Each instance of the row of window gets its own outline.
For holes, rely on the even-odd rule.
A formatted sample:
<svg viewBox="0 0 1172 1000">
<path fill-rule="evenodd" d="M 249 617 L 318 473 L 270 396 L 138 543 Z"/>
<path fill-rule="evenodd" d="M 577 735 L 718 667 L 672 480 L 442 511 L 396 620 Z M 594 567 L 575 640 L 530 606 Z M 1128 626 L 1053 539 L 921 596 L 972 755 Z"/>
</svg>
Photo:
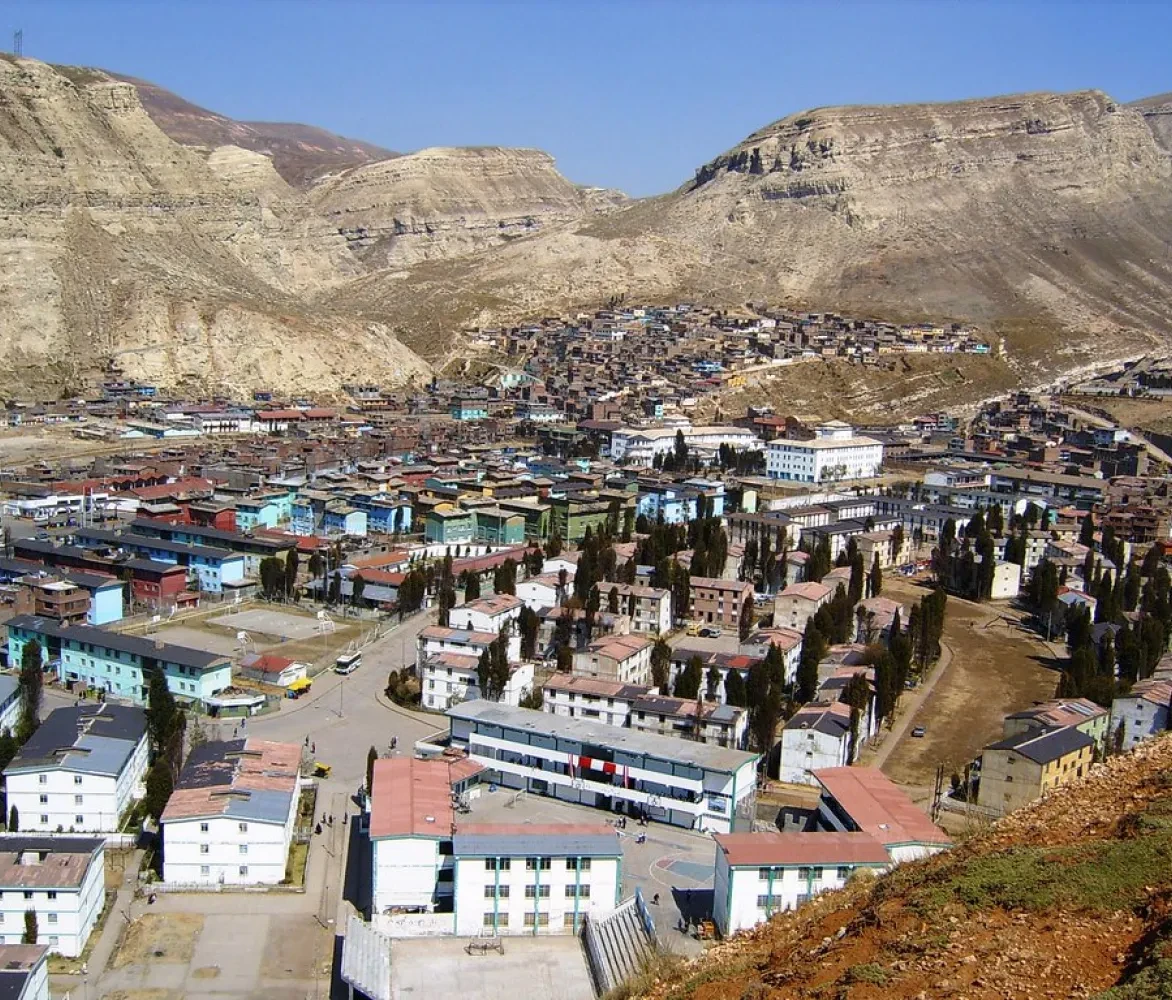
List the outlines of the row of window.
<svg viewBox="0 0 1172 1000">
<path fill-rule="evenodd" d="M 43 793 L 39 795 L 39 804 L 48 804 L 49 800 L 49 795 Z M 74 804 L 79 806 L 83 804 L 83 795 L 78 794 L 74 796 Z"/>
<path fill-rule="evenodd" d="M 238 822 L 238 832 L 243 833 L 248 832 L 248 822 Z M 200 822 L 200 833 L 208 833 L 210 829 L 208 822 Z"/>
<path fill-rule="evenodd" d="M 762 866 L 758 871 L 759 880 L 768 880 L 779 881 L 783 879 L 787 871 L 793 871 L 793 868 L 777 867 L 771 868 Z M 819 866 L 798 867 L 797 874 L 800 881 L 821 880 L 824 876 L 824 866 Z M 841 880 L 848 879 L 854 869 L 850 866 L 838 866 L 836 871 L 837 878 Z"/>
<path fill-rule="evenodd" d="M 48 775 L 45 773 L 40 773 L 38 777 L 39 784 L 44 785 L 48 783 Z M 79 774 L 80 775 L 74 775 L 73 780 L 75 785 L 79 786 L 83 784 L 83 776 Z M 41 801 L 45 801 L 43 796 Z M 78 797 L 79 803 L 80 801 L 80 797 Z"/>
<path fill-rule="evenodd" d="M 510 914 L 506 913 L 485 912 L 483 916 L 483 927 L 488 928 L 507 928 L 511 925 Z M 549 926 L 551 916 L 547 913 L 541 913 L 525 912 L 523 916 L 523 926 L 528 927 L 544 927 Z M 575 928 L 580 917 L 569 911 L 563 917 L 563 928 Z"/>
<path fill-rule="evenodd" d="M 22 894 L 24 900 L 33 900 L 35 895 L 33 891 L 28 890 L 24 890 Z M 47 900 L 56 900 L 58 895 L 57 891 L 50 890 L 45 893 Z M 0 891 L 0 900 L 4 899 L 4 893 Z M 2 916 L 0 916 L 0 921 L 2 921 Z"/>
<path fill-rule="evenodd" d="M 525 885 L 524 890 L 525 899 L 547 899 L 551 897 L 551 885 Z M 564 887 L 564 896 L 569 899 L 578 898 L 586 899 L 590 898 L 591 888 L 589 884 L 575 885 L 571 884 Z M 506 899 L 510 898 L 510 887 L 507 883 L 500 885 L 485 885 L 484 890 L 484 898 Z"/>
<path fill-rule="evenodd" d="M 84 816 L 80 814 L 75 814 L 75 825 L 79 827 L 83 826 L 85 822 Z M 41 826 L 46 826 L 50 822 L 48 814 L 40 814 L 39 820 Z"/>
<path fill-rule="evenodd" d="M 566 870 L 573 871 L 590 871 L 592 858 L 588 857 L 566 857 L 564 861 Z M 552 857 L 529 857 L 525 859 L 527 871 L 551 871 Z M 486 871 L 511 871 L 511 858 L 506 857 L 498 858 L 484 858 L 484 867 Z"/>
<path fill-rule="evenodd" d="M 249 874 L 249 869 L 247 865 L 242 865 L 238 867 L 238 873 L 241 877 L 245 877 Z M 200 865 L 200 876 L 210 876 L 210 865 Z"/>
<path fill-rule="evenodd" d="M 48 924 L 57 924 L 59 921 L 59 915 L 56 913 L 49 913 L 44 915 Z M 5 914 L 0 911 L 0 924 L 5 923 Z M 30 898 L 32 894 L 26 894 L 26 898 Z M 42 915 L 38 913 L 38 919 Z M 52 896 L 56 895 L 54 892 Z M 23 915 L 21 919 L 23 920 Z"/>
<path fill-rule="evenodd" d="M 239 855 L 248 855 L 248 844 L 241 844 L 237 846 Z M 199 854 L 210 854 L 210 846 L 207 844 L 200 844 Z"/>
</svg>

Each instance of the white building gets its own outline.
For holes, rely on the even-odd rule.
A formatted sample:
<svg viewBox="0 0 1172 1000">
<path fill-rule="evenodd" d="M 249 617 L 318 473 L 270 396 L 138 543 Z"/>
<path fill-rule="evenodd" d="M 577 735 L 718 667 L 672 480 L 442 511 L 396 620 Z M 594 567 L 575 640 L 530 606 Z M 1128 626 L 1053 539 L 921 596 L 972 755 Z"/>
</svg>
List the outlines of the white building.
<svg viewBox="0 0 1172 1000">
<path fill-rule="evenodd" d="M 18 679 L 15 675 L 0 675 L 0 731 L 7 730 L 10 734 L 15 733 L 21 712 L 21 699 Z"/>
<path fill-rule="evenodd" d="M 867 833 L 790 833 L 766 832 L 716 835 L 713 917 L 722 937 L 755 926 L 776 913 L 792 909 L 825 891 L 842 888 L 859 869 L 882 873 L 892 864 L 887 851 L 881 843 Z"/>
<path fill-rule="evenodd" d="M 876 439 L 855 435 L 851 426 L 840 421 L 832 420 L 815 427 L 815 438 L 806 440 L 777 439 L 769 443 L 766 458 L 766 471 L 770 478 L 816 483 L 875 477 L 879 474 L 883 458 L 883 444 Z"/>
<path fill-rule="evenodd" d="M 88 703 L 53 710 L 4 771 L 4 781 L 8 807 L 16 806 L 22 831 L 107 833 L 119 830 L 121 820 L 134 802 L 142 797 L 148 761 L 147 717 L 142 709 L 104 704 Z"/>
<path fill-rule="evenodd" d="M 273 885 L 284 879 L 300 794 L 301 746 L 248 738 L 238 740 L 206 743 L 192 750 L 162 816 L 164 882 L 179 885 Z"/>
<path fill-rule="evenodd" d="M 601 809 L 705 831 L 723 832 L 750 827 L 755 811 L 757 754 L 626 729 L 478 700 L 449 708 L 450 728 L 447 743 L 486 768 L 498 784 Z"/>
<path fill-rule="evenodd" d="M 423 668 L 428 660 L 441 654 L 449 653 L 478 660 L 481 653 L 499 639 L 499 632 L 483 632 L 436 625 L 431 625 L 422 629 L 417 635 L 417 668 L 421 677 Z M 507 659 L 512 663 L 520 662 L 520 636 L 511 633 L 507 638 Z"/>
<path fill-rule="evenodd" d="M 543 686 L 542 710 L 562 717 L 595 720 L 611 726 L 624 727 L 628 724 L 630 713 L 635 701 L 649 692 L 649 687 L 555 672 Z"/>
<path fill-rule="evenodd" d="M 451 609 L 449 613 L 449 627 L 457 629 L 498 634 L 505 625 L 518 619 L 524 602 L 516 596 L 505 594 L 497 594 L 481 598 Z"/>
<path fill-rule="evenodd" d="M 625 584 L 603 582 L 596 585 L 601 608 L 609 610 L 611 602 L 610 595 L 614 592 L 616 599 L 616 613 L 628 615 L 633 632 L 657 635 L 671 631 L 671 598 L 669 590 Z"/>
<path fill-rule="evenodd" d="M 32 909 L 37 915 L 38 943 L 47 945 L 50 951 L 69 957 L 80 956 L 102 912 L 105 896 L 104 853 L 105 841 L 101 838 L 14 834 L 0 835 L 0 933 L 4 944 L 20 944 L 23 938 L 26 911 Z"/>
<path fill-rule="evenodd" d="M 783 782 L 813 785 L 818 785 L 813 773 L 820 769 L 850 765 L 850 707 L 843 702 L 813 702 L 803 706 L 787 721 L 782 729 L 779 752 L 779 780 Z M 860 722 L 859 743 L 865 738 L 864 722 Z"/>
<path fill-rule="evenodd" d="M 699 741 L 710 745 L 743 749 L 747 741 L 748 713 L 742 708 L 715 701 L 704 701 L 649 694 L 637 700 L 632 709 L 629 726 L 637 731 Z"/>
<path fill-rule="evenodd" d="M 574 652 L 573 671 L 575 676 L 597 678 L 626 684 L 649 685 L 651 680 L 651 654 L 654 645 L 647 637 L 631 635 L 608 635 L 589 643 L 584 650 Z"/>
<path fill-rule="evenodd" d="M 1119 727 L 1123 726 L 1122 747 L 1128 750 L 1143 741 L 1166 732 L 1171 728 L 1172 696 L 1172 679 L 1151 678 L 1136 682 L 1126 694 L 1118 695 L 1113 699 L 1110 716 L 1108 742 L 1118 738 L 1117 734 Z"/>
<path fill-rule="evenodd" d="M 611 912 L 619 900 L 621 849 L 616 831 L 607 824 L 498 824 L 457 822 L 452 803 L 454 785 L 469 772 L 470 762 L 387 757 L 375 763 L 369 830 L 372 846 L 372 908 L 376 925 L 391 936 L 567 934 L 577 933 L 586 915 Z"/>
<path fill-rule="evenodd" d="M 531 577 L 516 584 L 516 595 L 524 605 L 536 612 L 546 608 L 556 607 L 560 602 L 562 592 L 559 583 L 559 573 L 553 572 Z"/>
<path fill-rule="evenodd" d="M 479 657 L 448 652 L 442 652 L 427 658 L 420 672 L 421 697 L 424 707 L 438 711 L 445 711 L 453 704 L 483 697 L 478 676 Z M 534 665 L 530 662 L 510 664 L 509 677 L 498 700 L 508 705 L 519 705 L 522 698 L 533 689 L 534 677 Z"/>
<path fill-rule="evenodd" d="M 677 427 L 661 428 L 618 428 L 611 435 L 610 456 L 614 461 L 646 466 L 652 465 L 655 456 L 672 452 L 677 442 Z M 729 426 L 684 426 L 679 429 L 690 452 L 706 459 L 716 454 L 723 443 L 739 451 L 758 451 L 764 449 L 764 442 L 749 429 Z"/>
<path fill-rule="evenodd" d="M 0 944 L 0 995 L 8 1000 L 50 1000 L 47 960 L 49 949 L 46 945 Z"/>
</svg>

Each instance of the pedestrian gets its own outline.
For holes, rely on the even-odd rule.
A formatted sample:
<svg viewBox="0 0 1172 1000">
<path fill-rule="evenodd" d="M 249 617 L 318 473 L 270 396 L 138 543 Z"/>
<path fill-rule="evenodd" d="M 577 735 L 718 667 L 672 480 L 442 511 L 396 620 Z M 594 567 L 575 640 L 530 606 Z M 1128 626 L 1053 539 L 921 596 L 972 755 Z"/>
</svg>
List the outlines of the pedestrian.
<svg viewBox="0 0 1172 1000">
<path fill-rule="evenodd" d="M 310 743 L 310 739 L 308 735 L 308 733 L 305 738 L 305 746 L 308 747 Z"/>
<path fill-rule="evenodd" d="M 311 749 L 311 753 L 316 754 L 316 745 L 315 741 L 313 741 Z"/>
</svg>

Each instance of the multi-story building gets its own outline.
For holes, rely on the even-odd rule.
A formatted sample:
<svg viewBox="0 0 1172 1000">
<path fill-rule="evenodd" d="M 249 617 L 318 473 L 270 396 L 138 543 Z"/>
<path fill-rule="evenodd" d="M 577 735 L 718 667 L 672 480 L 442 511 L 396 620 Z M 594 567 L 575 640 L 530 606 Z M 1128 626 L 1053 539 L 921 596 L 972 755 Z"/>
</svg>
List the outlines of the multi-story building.
<svg viewBox="0 0 1172 1000">
<path fill-rule="evenodd" d="M 479 678 L 479 657 L 450 652 L 439 652 L 427 658 L 420 671 L 421 697 L 424 707 L 437 711 L 444 711 L 453 704 L 484 697 Z M 508 678 L 497 700 L 505 704 L 516 705 L 532 690 L 534 679 L 534 666 L 532 662 L 510 663 Z"/>
<path fill-rule="evenodd" d="M 519 616 L 523 603 L 518 597 L 508 594 L 495 594 L 472 601 L 451 609 L 449 613 L 449 624 L 451 628 L 498 634 L 507 624 L 516 620 Z"/>
<path fill-rule="evenodd" d="M 276 885 L 285 878 L 299 800 L 301 746 L 250 738 L 202 744 L 191 751 L 161 818 L 165 882 L 180 885 Z"/>
<path fill-rule="evenodd" d="M 668 454 L 676 447 L 677 433 L 681 436 L 690 453 L 706 458 L 714 456 L 722 445 L 727 445 L 738 451 L 760 451 L 765 443 L 749 429 L 730 426 L 688 426 L 677 428 L 618 428 L 611 433 L 610 456 L 614 461 L 632 465 L 651 466 L 656 455 Z"/>
<path fill-rule="evenodd" d="M 801 707 L 785 724 L 782 730 L 779 751 L 779 780 L 791 783 L 818 785 L 813 772 L 823 769 L 851 765 L 851 708 L 843 702 L 812 702 Z M 859 742 L 865 736 L 860 722 Z"/>
<path fill-rule="evenodd" d="M 577 934 L 586 916 L 614 909 L 620 889 L 621 851 L 617 832 L 607 824 L 498 824 L 457 821 L 452 805 L 454 787 L 468 780 L 470 761 L 386 758 L 375 761 L 369 828 L 372 850 L 372 907 L 375 925 L 391 933 L 474 936 Z"/>
<path fill-rule="evenodd" d="M 23 832 L 109 833 L 117 831 L 131 805 L 143 795 L 148 756 L 146 715 L 143 709 L 87 702 L 83 705 L 59 708 L 51 712 L 4 770 L 4 781 L 7 804 L 17 808 Z"/>
<path fill-rule="evenodd" d="M 1003 722 L 1003 736 L 1007 738 L 1030 732 L 1072 726 L 1092 737 L 1099 752 L 1104 749 L 1109 733 L 1110 714 L 1108 710 L 1085 698 L 1058 698 L 1006 716 Z"/>
<path fill-rule="evenodd" d="M 772 440 L 767 446 L 766 463 L 767 474 L 772 478 L 814 483 L 830 482 L 874 477 L 879 474 L 883 459 L 883 444 L 876 439 L 855 435 L 851 425 L 833 419 L 815 427 L 815 437 L 807 440 L 784 438 Z"/>
<path fill-rule="evenodd" d="M 671 595 L 667 590 L 630 584 L 608 583 L 596 584 L 601 607 L 608 608 L 612 605 L 610 595 L 614 594 L 617 613 L 628 615 L 632 632 L 663 635 L 671 630 Z"/>
<path fill-rule="evenodd" d="M 827 604 L 834 596 L 831 588 L 822 583 L 810 581 L 789 585 L 774 598 L 774 625 L 788 628 L 798 632 L 804 632 L 807 623 L 823 605 Z"/>
<path fill-rule="evenodd" d="M 0 838 L 0 930 L 5 944 L 17 944 L 23 941 L 26 911 L 32 910 L 37 916 L 37 944 L 47 945 L 50 952 L 73 958 L 81 955 L 102 911 L 105 897 L 104 839 L 36 834 L 2 834 Z"/>
<path fill-rule="evenodd" d="M 1065 726 L 1057 729 L 1033 730 L 1006 738 L 985 747 L 982 751 L 977 803 L 995 814 L 1006 813 L 1035 800 L 1051 789 L 1083 777 L 1093 763 L 1095 742 L 1093 738 L 1074 726 Z"/>
<path fill-rule="evenodd" d="M 750 827 L 755 811 L 757 754 L 608 726 L 601 723 L 506 706 L 481 700 L 449 708 L 449 746 L 464 750 L 503 786 L 621 813 L 700 830 L 721 832 Z"/>
<path fill-rule="evenodd" d="M 573 672 L 574 676 L 594 678 L 626 684 L 649 685 L 651 680 L 651 652 L 654 644 L 645 636 L 627 635 L 608 635 L 588 643 L 585 649 L 575 652 L 573 660 Z"/>
<path fill-rule="evenodd" d="M 748 713 L 743 709 L 718 701 L 678 698 L 648 693 L 634 702 L 629 718 L 629 726 L 637 731 L 693 740 L 716 746 L 744 749 L 747 741 Z"/>
<path fill-rule="evenodd" d="M 620 727 L 627 726 L 633 704 L 650 691 L 649 687 L 602 679 L 555 673 L 544 683 L 542 710 L 562 717 L 601 721 L 605 724 Z"/>
<path fill-rule="evenodd" d="M 766 832 L 755 833 L 716 834 L 713 919 L 723 937 L 755 926 L 777 913 L 793 909 L 823 892 L 842 888 L 858 870 L 882 873 L 890 867 L 891 861 L 884 845 L 868 834 L 860 832 L 830 833 L 826 832 L 792 833 Z"/>
<path fill-rule="evenodd" d="M 691 577 L 688 616 L 692 621 L 734 630 L 739 629 L 742 610 L 746 600 L 752 601 L 754 592 L 752 582 L 703 577 Z"/>
<path fill-rule="evenodd" d="M 145 705 L 151 670 L 161 669 L 173 694 L 184 704 L 201 703 L 231 685 L 231 665 L 228 657 L 196 649 L 165 643 L 160 640 L 120 633 L 93 626 L 62 626 L 48 620 L 29 616 L 19 616 L 7 622 L 10 662 L 19 663 L 26 643 L 35 640 L 41 646 L 43 663 L 57 662 L 57 676 L 62 683 L 81 681 L 89 687 Z"/>
<path fill-rule="evenodd" d="M 1123 748 L 1132 748 L 1141 742 L 1172 729 L 1172 679 L 1152 677 L 1134 684 L 1126 694 L 1116 695 L 1112 704 L 1109 727 L 1112 740 L 1120 743 Z"/>
<path fill-rule="evenodd" d="M 499 632 L 484 632 L 437 625 L 431 625 L 422 629 L 417 635 L 417 669 L 422 677 L 422 670 L 429 659 L 443 653 L 450 653 L 478 660 L 481 653 L 500 638 Z M 510 663 L 520 662 L 520 636 L 511 633 L 506 639 L 507 646 L 506 653 Z"/>
</svg>

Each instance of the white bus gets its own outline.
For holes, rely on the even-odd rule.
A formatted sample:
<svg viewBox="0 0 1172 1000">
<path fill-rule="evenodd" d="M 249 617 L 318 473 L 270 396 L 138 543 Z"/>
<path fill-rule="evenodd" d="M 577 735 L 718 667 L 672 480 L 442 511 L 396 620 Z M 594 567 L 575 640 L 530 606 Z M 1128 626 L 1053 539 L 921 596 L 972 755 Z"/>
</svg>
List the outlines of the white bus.
<svg viewBox="0 0 1172 1000">
<path fill-rule="evenodd" d="M 358 669 L 361 664 L 361 652 L 348 652 L 339 655 L 336 660 L 335 667 L 335 672 L 340 674 L 347 675 Z"/>
</svg>

